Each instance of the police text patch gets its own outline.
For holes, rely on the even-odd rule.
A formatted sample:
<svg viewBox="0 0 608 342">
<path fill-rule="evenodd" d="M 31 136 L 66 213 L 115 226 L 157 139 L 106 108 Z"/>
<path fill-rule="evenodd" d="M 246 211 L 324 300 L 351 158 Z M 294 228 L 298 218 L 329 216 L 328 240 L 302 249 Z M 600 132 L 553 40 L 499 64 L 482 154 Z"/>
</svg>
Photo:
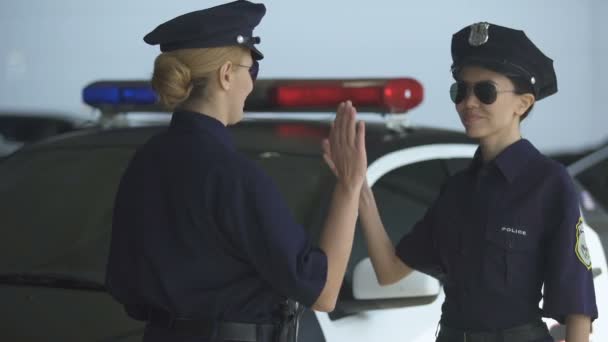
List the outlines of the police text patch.
<svg viewBox="0 0 608 342">
<path fill-rule="evenodd" d="M 578 258 L 583 264 L 587 269 L 591 269 L 591 259 L 589 251 L 587 247 L 584 233 L 584 229 L 582 224 L 583 222 L 582 217 L 580 217 L 576 226 L 576 237 L 575 252 Z"/>
</svg>

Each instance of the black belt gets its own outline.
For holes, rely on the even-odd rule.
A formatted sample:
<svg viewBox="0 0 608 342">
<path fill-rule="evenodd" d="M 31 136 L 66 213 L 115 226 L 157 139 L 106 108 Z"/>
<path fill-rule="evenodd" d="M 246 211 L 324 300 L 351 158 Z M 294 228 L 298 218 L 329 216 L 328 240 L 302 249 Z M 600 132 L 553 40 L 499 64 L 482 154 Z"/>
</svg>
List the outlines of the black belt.
<svg viewBox="0 0 608 342">
<path fill-rule="evenodd" d="M 547 326 L 542 322 L 531 323 L 503 330 L 486 332 L 472 332 L 451 328 L 441 324 L 438 337 L 449 339 L 449 341 L 476 342 L 521 342 L 532 341 L 549 336 Z"/>
<path fill-rule="evenodd" d="M 210 340 L 218 340 L 252 342 L 257 342 L 272 341 L 276 331 L 276 326 L 272 324 L 260 324 L 233 322 L 203 319 L 187 319 L 175 318 L 168 312 L 161 310 L 149 310 L 147 320 L 149 325 L 153 327 L 166 329 L 179 334 L 204 337 Z"/>
</svg>

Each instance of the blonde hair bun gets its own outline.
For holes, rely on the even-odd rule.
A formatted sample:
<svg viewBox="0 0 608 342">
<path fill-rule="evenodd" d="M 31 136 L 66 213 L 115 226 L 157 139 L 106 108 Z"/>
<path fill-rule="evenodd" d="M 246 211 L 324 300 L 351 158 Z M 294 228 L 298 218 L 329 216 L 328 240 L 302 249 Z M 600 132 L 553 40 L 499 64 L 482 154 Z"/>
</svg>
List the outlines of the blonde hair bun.
<svg viewBox="0 0 608 342">
<path fill-rule="evenodd" d="M 178 105 L 189 97 L 193 89 L 191 69 L 177 58 L 171 54 L 163 53 L 158 56 L 155 61 L 153 77 L 151 82 L 153 88 L 158 94 L 160 102 L 170 109 L 174 109 Z"/>
</svg>

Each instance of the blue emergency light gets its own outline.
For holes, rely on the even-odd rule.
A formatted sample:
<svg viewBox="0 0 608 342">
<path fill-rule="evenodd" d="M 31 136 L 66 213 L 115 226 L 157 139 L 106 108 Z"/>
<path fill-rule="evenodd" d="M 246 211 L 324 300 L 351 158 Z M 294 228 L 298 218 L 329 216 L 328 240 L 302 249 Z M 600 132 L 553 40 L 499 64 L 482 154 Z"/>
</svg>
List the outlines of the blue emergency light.
<svg viewBox="0 0 608 342">
<path fill-rule="evenodd" d="M 94 83 L 83 89 L 83 101 L 89 105 L 95 107 L 126 105 L 151 105 L 157 103 L 157 96 L 153 89 L 148 85 L 140 85 L 110 84 Z"/>
</svg>

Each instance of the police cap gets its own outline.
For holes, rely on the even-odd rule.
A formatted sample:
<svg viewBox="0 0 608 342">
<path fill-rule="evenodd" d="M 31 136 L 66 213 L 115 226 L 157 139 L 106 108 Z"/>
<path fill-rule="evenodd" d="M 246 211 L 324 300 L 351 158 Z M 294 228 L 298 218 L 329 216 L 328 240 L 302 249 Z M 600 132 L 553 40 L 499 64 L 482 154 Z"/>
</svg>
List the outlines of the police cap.
<svg viewBox="0 0 608 342">
<path fill-rule="evenodd" d="M 490 69 L 508 76 L 519 77 L 528 81 L 537 101 L 557 92 L 557 82 L 552 60 L 543 54 L 528 38 L 523 31 L 500 26 L 485 22 L 481 22 L 466 27 L 454 34 L 452 38 L 451 52 L 453 60 L 452 71 L 455 78 L 462 67 L 469 65 L 476 65 Z"/>
<path fill-rule="evenodd" d="M 206 48 L 238 45 L 251 49 L 253 58 L 258 60 L 263 58 L 263 54 L 254 46 L 260 42 L 260 37 L 253 37 L 253 30 L 260 22 L 266 11 L 264 4 L 258 4 L 243 0 L 240 0 L 202 10 L 192 12 L 179 16 L 160 25 L 144 37 L 144 41 L 151 45 L 159 44 L 162 52 L 191 48 Z"/>
</svg>

